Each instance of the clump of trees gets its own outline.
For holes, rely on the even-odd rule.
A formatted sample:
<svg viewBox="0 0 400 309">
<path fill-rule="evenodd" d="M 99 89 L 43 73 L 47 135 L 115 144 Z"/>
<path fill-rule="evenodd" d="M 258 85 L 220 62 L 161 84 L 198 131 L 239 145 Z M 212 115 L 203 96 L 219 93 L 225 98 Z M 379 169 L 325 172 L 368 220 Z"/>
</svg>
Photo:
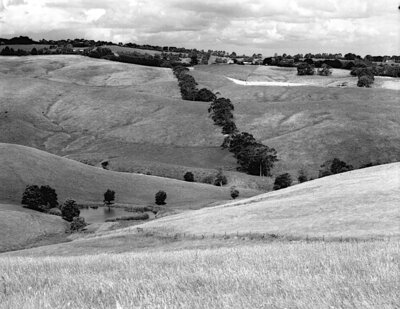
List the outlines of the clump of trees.
<svg viewBox="0 0 400 309">
<path fill-rule="evenodd" d="M 297 74 L 301 76 L 304 75 L 314 75 L 315 73 L 315 68 L 313 64 L 311 64 L 304 62 L 300 62 L 297 66 Z"/>
<path fill-rule="evenodd" d="M 61 207 L 62 218 L 67 221 L 72 222 L 75 217 L 79 217 L 80 211 L 80 210 L 75 200 L 69 199 L 65 201 L 65 202 Z"/>
<path fill-rule="evenodd" d="M 329 160 L 325 161 L 320 167 L 322 168 L 319 171 L 319 178 L 332 175 L 341 173 L 353 170 L 353 166 L 348 164 L 345 162 L 337 158 L 332 159 L 334 160 Z"/>
<path fill-rule="evenodd" d="M 273 189 L 273 190 L 277 190 L 289 187 L 292 183 L 291 175 L 289 173 L 285 173 L 276 177 L 274 182 Z"/>
<path fill-rule="evenodd" d="M 374 82 L 374 71 L 371 67 L 367 67 L 365 63 L 357 63 L 355 67 L 352 69 L 350 74 L 354 76 L 357 76 L 358 78 L 357 86 L 360 87 L 365 87 L 369 88 Z"/>
<path fill-rule="evenodd" d="M 158 191 L 155 195 L 155 203 L 158 205 L 165 205 L 166 203 L 165 201 L 167 197 L 167 195 L 165 191 L 159 190 L 161 191 Z"/>
<path fill-rule="evenodd" d="M 267 176 L 271 176 L 271 171 L 274 165 L 274 163 L 278 161 L 276 150 L 260 143 L 250 133 L 244 132 L 240 132 L 226 137 L 222 146 L 224 148 L 228 148 L 229 151 L 233 153 L 237 161 L 240 166 L 239 170 L 246 172 L 251 175 Z"/>
<path fill-rule="evenodd" d="M 330 76 L 332 73 L 332 69 L 329 65 L 325 64 L 321 64 L 323 65 L 317 70 L 317 74 L 321 76 Z"/>
<path fill-rule="evenodd" d="M 23 193 L 21 204 L 26 205 L 24 207 L 43 212 L 58 206 L 58 202 L 57 195 L 55 189 L 47 185 L 40 187 L 36 185 L 28 185 Z"/>
</svg>

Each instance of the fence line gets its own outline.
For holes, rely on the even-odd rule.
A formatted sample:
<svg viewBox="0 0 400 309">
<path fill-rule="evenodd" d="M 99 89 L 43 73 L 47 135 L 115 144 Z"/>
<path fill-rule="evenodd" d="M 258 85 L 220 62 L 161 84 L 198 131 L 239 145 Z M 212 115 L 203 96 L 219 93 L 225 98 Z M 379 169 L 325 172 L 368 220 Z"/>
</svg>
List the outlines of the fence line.
<svg viewBox="0 0 400 309">
<path fill-rule="evenodd" d="M 152 230 L 147 230 L 143 228 L 137 228 L 137 233 L 149 237 L 153 236 L 169 238 L 176 240 L 200 240 L 209 239 L 232 240 L 252 241 L 252 240 L 269 242 L 274 241 L 304 241 L 308 243 L 315 242 L 355 242 L 360 243 L 370 241 L 385 241 L 389 242 L 395 239 L 397 237 L 385 236 L 366 238 L 362 238 L 343 236 L 332 236 L 328 237 L 324 235 L 320 236 L 308 236 L 310 235 L 303 236 L 281 235 L 270 233 L 259 233 L 250 231 L 241 233 L 239 231 L 229 234 L 225 232 L 223 234 L 211 233 L 203 233 L 199 234 L 183 232 L 184 233 L 168 232 L 170 231 L 163 232 Z"/>
</svg>

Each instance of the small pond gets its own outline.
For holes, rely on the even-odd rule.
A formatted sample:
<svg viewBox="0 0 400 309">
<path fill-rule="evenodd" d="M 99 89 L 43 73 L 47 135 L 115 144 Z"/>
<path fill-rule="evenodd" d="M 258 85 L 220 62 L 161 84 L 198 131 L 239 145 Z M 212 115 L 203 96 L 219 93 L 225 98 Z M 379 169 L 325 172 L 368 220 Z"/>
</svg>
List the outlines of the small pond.
<svg viewBox="0 0 400 309">
<path fill-rule="evenodd" d="M 104 222 L 108 219 L 110 219 L 118 217 L 128 216 L 133 213 L 128 212 L 123 208 L 111 208 L 109 211 L 108 207 L 98 207 L 97 209 L 89 208 L 80 209 L 80 216 L 84 218 L 87 223 L 99 223 Z"/>
</svg>

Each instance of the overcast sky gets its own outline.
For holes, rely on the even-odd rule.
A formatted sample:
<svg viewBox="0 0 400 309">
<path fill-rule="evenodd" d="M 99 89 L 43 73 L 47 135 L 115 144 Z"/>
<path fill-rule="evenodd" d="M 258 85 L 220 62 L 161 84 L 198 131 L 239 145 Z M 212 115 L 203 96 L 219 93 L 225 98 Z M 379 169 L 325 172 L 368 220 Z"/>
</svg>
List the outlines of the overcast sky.
<svg viewBox="0 0 400 309">
<path fill-rule="evenodd" d="M 147 43 L 157 45 L 232 51 L 249 54 L 261 52 L 266 56 L 278 53 L 334 52 L 381 55 L 400 54 L 400 12 L 398 8 L 400 0 L 212 0 L 82 0 L 0 0 L 0 37 L 27 35 L 35 39 L 84 38 L 117 42 L 135 42 L 141 44 Z"/>
</svg>

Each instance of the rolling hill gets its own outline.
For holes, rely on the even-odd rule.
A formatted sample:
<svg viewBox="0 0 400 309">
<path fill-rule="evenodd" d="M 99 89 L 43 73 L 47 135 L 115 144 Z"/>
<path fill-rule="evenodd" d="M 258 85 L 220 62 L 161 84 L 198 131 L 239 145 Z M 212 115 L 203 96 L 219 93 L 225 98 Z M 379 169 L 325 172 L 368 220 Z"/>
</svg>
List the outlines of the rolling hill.
<svg viewBox="0 0 400 309">
<path fill-rule="evenodd" d="M 168 217 L 142 225 L 143 228 L 199 234 L 214 234 L 257 233 L 265 233 L 292 236 L 309 237 L 361 237 L 400 236 L 400 163 L 394 163 L 348 172 L 327 177 L 308 182 L 277 191 L 260 195 L 244 200 L 223 205 Z"/>
<path fill-rule="evenodd" d="M 15 57 L 3 57 L 0 66 L 0 142 L 25 145 L 70 158 L 92 165 L 99 165 L 103 160 L 108 160 L 110 169 L 133 172 L 149 172 L 154 175 L 183 178 L 184 171 L 191 170 L 200 178 L 211 174 L 219 167 L 233 171 L 228 177 L 234 179 L 243 178 L 242 185 L 250 187 L 258 187 L 257 179 L 235 172 L 236 164 L 231 154 L 219 147 L 223 140 L 220 129 L 214 126 L 207 113 L 208 103 L 185 101 L 181 100 L 177 81 L 170 69 L 148 67 L 70 55 Z"/>
<path fill-rule="evenodd" d="M 0 202 L 19 203 L 26 185 L 31 184 L 43 185 L 48 184 L 56 189 L 60 202 L 70 197 L 81 203 L 102 203 L 104 192 L 109 188 L 116 191 L 116 202 L 123 204 L 141 205 L 154 204 L 154 194 L 159 190 L 165 190 L 168 195 L 167 200 L 168 206 L 187 209 L 201 207 L 217 201 L 230 200 L 229 188 L 203 184 L 187 182 L 146 175 L 110 171 L 87 165 L 25 146 L 0 143 L 0 165 L 2 169 L 0 176 Z M 243 196 L 254 196 L 258 191 L 242 190 Z"/>
<path fill-rule="evenodd" d="M 288 172 L 295 176 L 300 168 L 307 170 L 310 176 L 316 177 L 321 164 L 327 160 L 337 157 L 357 167 L 370 162 L 388 163 L 400 161 L 400 104 L 398 91 L 379 88 L 370 89 L 353 87 L 341 88 L 335 86 L 337 83 L 352 80 L 353 85 L 356 78 L 347 76 L 342 72 L 338 72 L 327 78 L 318 76 L 306 77 L 297 77 L 294 69 L 257 66 L 214 65 L 216 66 L 197 66 L 189 73 L 194 76 L 200 87 L 206 87 L 232 100 L 235 107 L 235 121 L 239 130 L 251 133 L 265 144 L 277 150 L 280 161 L 274 170 L 275 175 L 284 172 Z M 307 82 L 311 85 L 295 87 L 265 86 L 244 86 L 238 85 L 225 77 L 249 81 Z"/>
<path fill-rule="evenodd" d="M 137 231 L 137 226 L 102 232 L 67 243 L 36 248 L 17 252 L 13 255 L 33 256 L 62 255 L 66 256 L 73 255 L 127 252 L 141 250 L 180 250 L 188 248 L 206 248 L 224 246 L 244 246 L 241 237 L 248 237 L 251 233 L 259 239 L 262 234 L 275 234 L 275 238 L 268 238 L 279 242 L 286 243 L 285 239 L 303 240 L 307 238 L 314 238 L 327 241 L 344 239 L 369 240 L 390 238 L 396 244 L 400 238 L 400 162 L 348 172 L 311 181 L 284 189 L 217 206 L 188 211 L 165 217 L 139 225 L 146 234 Z M 173 238 L 176 234 L 181 235 L 178 239 Z M 221 240 L 226 235 L 230 237 L 226 240 Z M 185 234 L 187 238 L 181 236 Z"/>
</svg>

